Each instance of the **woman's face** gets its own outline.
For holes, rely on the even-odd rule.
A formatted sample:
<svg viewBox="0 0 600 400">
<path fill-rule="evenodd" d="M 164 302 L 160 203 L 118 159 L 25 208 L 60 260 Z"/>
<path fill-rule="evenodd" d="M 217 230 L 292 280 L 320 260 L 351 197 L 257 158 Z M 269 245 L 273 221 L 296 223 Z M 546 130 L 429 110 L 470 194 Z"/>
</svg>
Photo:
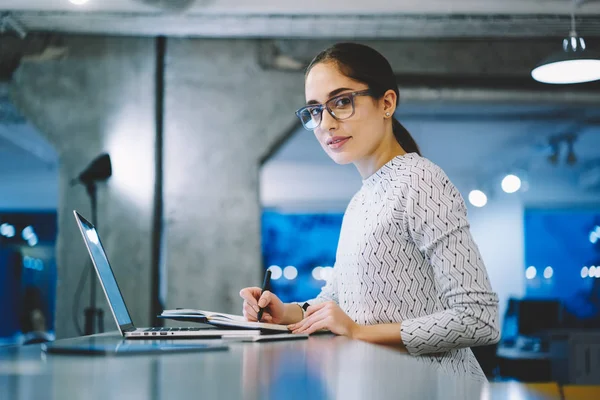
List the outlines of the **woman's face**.
<svg viewBox="0 0 600 400">
<path fill-rule="evenodd" d="M 320 124 L 314 131 L 315 135 L 325 152 L 338 164 L 344 164 L 356 162 L 372 155 L 382 141 L 385 134 L 386 108 L 384 100 L 376 100 L 369 96 L 358 95 L 354 97 L 354 115 L 347 119 L 337 120 L 324 108 Z M 368 89 L 368 85 L 353 80 L 342 74 L 333 62 L 324 62 L 313 66 L 306 78 L 305 85 L 305 93 L 307 104 L 323 104 L 332 98 L 342 94 L 360 91 Z"/>
</svg>

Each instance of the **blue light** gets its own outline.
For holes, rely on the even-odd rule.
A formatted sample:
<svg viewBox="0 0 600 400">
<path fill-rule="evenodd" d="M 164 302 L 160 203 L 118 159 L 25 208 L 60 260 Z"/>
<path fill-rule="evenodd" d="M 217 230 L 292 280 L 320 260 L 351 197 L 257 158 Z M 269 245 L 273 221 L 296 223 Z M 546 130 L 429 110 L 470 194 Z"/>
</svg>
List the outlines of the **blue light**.
<svg viewBox="0 0 600 400">
<path fill-rule="evenodd" d="M 600 238 L 600 226 L 595 226 L 595 228 L 590 232 L 589 239 L 592 244 L 596 244 Z"/>
<path fill-rule="evenodd" d="M 30 237 L 29 238 L 27 241 L 29 245 L 29 246 L 33 247 L 38 244 L 38 238 L 35 234 Z"/>
<path fill-rule="evenodd" d="M 2 223 L 4 224 L 0 225 L 0 235 L 2 235 L 8 238 L 11 238 L 15 236 L 15 227 L 7 223 Z"/>
<path fill-rule="evenodd" d="M 587 266 L 584 266 L 581 271 L 581 278 L 587 278 L 588 276 L 589 270 Z"/>
<path fill-rule="evenodd" d="M 38 271 L 43 271 L 44 267 L 44 262 L 40 259 L 34 258 L 27 256 L 26 255 L 23 259 L 23 264 L 24 268 L 33 270 Z"/>
<path fill-rule="evenodd" d="M 35 233 L 32 226 L 28 226 L 24 228 L 21 235 L 23 239 L 27 241 L 35 235 Z"/>
</svg>

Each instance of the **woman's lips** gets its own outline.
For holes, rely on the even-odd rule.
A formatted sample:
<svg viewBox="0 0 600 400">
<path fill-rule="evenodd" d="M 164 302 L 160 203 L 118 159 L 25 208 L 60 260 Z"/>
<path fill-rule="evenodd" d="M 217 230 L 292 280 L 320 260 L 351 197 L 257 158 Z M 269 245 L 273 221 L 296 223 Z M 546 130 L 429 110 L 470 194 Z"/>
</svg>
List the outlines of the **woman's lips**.
<svg viewBox="0 0 600 400">
<path fill-rule="evenodd" d="M 330 149 L 337 149 L 341 148 L 344 144 L 348 142 L 348 140 L 352 137 L 335 137 L 328 140 L 327 144 Z"/>
</svg>

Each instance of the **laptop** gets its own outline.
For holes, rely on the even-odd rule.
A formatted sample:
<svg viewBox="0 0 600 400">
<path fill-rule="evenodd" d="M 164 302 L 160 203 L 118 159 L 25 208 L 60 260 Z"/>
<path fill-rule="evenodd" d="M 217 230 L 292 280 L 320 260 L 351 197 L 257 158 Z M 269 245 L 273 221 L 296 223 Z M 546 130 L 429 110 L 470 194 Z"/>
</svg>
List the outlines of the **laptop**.
<svg viewBox="0 0 600 400">
<path fill-rule="evenodd" d="M 193 327 L 184 327 L 174 328 L 162 327 L 136 328 L 133 323 L 113 272 L 103 247 L 98 233 L 93 225 L 74 210 L 74 215 L 104 292 L 118 328 L 122 336 L 129 339 L 171 339 L 175 338 L 194 339 L 221 338 L 225 336 L 248 335 L 260 335 L 260 330 L 219 330 L 208 324 L 198 324 Z"/>
</svg>

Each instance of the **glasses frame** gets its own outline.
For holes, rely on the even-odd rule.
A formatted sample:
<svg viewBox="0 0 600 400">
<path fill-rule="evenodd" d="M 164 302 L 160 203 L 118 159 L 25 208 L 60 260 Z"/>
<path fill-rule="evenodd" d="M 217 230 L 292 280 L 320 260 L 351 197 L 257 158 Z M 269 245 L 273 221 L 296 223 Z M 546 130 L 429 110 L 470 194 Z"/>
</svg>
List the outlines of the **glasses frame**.
<svg viewBox="0 0 600 400">
<path fill-rule="evenodd" d="M 346 120 L 352 117 L 355 113 L 355 96 L 372 96 L 372 93 L 370 89 L 366 89 L 358 91 L 342 93 L 335 96 L 329 99 L 323 104 L 311 104 L 298 109 L 295 113 L 300 120 L 304 128 L 309 131 L 313 131 L 319 127 L 323 119 L 323 110 L 326 109 L 329 114 L 333 118 L 338 121 Z M 340 98 L 350 96 L 351 102 L 352 112 L 348 117 L 342 118 L 337 117 L 332 110 L 328 104 Z M 315 108 L 320 108 L 320 119 L 317 125 L 313 128 L 308 128 L 302 120 L 301 115 L 302 112 L 308 109 L 312 109 Z"/>
</svg>

